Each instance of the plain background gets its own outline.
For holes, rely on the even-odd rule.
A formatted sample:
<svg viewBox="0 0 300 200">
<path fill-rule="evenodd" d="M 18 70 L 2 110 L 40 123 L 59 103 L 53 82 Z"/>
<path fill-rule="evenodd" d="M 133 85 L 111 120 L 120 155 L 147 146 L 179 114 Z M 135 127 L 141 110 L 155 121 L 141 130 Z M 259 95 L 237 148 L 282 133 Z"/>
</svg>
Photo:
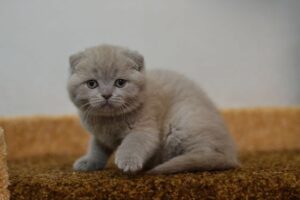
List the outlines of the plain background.
<svg viewBox="0 0 300 200">
<path fill-rule="evenodd" d="M 74 113 L 75 109 L 68 99 L 66 88 L 66 80 L 68 76 L 68 59 L 69 55 L 90 46 L 105 43 L 127 46 L 140 52 L 144 55 L 148 69 L 157 68 L 172 69 L 183 73 L 201 85 L 212 98 L 219 107 L 291 106 L 300 105 L 300 0 L 253 0 L 249 1 L 231 0 L 209 0 L 205 1 L 195 0 L 153 0 L 149 1 L 141 0 L 116 1 L 98 0 L 81 1 L 73 0 L 53 0 L 49 1 L 31 0 L 22 1 L 12 0 L 0 0 L 0 116 L 43 114 L 65 114 Z"/>
</svg>

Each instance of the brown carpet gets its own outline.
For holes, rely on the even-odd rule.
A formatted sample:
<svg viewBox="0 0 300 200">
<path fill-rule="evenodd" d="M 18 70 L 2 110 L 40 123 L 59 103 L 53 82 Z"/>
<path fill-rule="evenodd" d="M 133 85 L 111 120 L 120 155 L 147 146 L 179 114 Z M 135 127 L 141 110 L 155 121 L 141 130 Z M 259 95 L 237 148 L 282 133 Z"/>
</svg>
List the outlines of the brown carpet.
<svg viewBox="0 0 300 200">
<path fill-rule="evenodd" d="M 130 176 L 123 174 L 115 169 L 107 169 L 103 171 L 88 173 L 73 172 L 71 168 L 72 162 L 85 151 L 88 136 L 80 126 L 77 118 L 73 116 L 59 117 L 32 117 L 0 118 L 0 125 L 5 131 L 8 150 L 8 162 L 10 181 L 9 189 L 12 199 L 150 199 L 300 199 L 300 108 L 268 108 L 246 109 L 224 110 L 223 114 L 233 135 L 237 142 L 241 152 L 242 168 L 228 171 L 187 173 L 164 176 L 152 176 L 146 175 Z M 5 162 L 1 162 L 0 167 L 1 173 L 6 171 Z M 0 198 L 7 185 L 0 186 Z M 4 145 L 0 143 L 0 153 L 4 151 Z"/>
<path fill-rule="evenodd" d="M 281 152 L 262 152 L 242 154 L 243 167 L 240 169 L 218 172 L 209 172 L 185 173 L 174 175 L 169 175 L 151 176 L 147 175 L 129 176 L 122 173 L 115 169 L 108 169 L 103 171 L 88 173 L 74 172 L 70 169 L 75 156 L 48 156 L 16 160 L 9 163 L 11 180 L 11 184 L 9 188 L 12 194 L 12 199 L 221 199 L 300 199 L 300 151 L 283 151 Z"/>
</svg>

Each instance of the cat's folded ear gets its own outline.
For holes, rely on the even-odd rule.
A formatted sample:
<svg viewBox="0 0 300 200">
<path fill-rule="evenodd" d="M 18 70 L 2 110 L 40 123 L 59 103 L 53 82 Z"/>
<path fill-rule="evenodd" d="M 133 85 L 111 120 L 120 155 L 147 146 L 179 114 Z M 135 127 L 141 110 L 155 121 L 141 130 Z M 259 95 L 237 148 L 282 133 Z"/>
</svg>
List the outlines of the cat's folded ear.
<svg viewBox="0 0 300 200">
<path fill-rule="evenodd" d="M 144 58 L 140 53 L 136 51 L 126 50 L 125 53 L 125 55 L 132 59 L 137 65 L 137 67 L 136 65 L 138 71 L 143 71 L 144 69 Z"/>
<path fill-rule="evenodd" d="M 69 57 L 70 71 L 72 74 L 75 70 L 76 65 L 78 65 L 78 64 L 82 58 L 83 56 L 83 52 L 79 52 L 79 53 L 74 54 Z"/>
</svg>

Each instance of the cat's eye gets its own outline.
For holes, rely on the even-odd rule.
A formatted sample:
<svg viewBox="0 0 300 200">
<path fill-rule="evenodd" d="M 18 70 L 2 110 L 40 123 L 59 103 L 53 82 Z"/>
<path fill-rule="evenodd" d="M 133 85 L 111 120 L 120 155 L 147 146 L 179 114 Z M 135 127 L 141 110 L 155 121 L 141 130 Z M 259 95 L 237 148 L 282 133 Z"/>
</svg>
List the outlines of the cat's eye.
<svg viewBox="0 0 300 200">
<path fill-rule="evenodd" d="M 97 87 L 98 87 L 98 82 L 95 80 L 88 80 L 86 83 L 87 87 L 91 89 L 93 89 Z"/>
<path fill-rule="evenodd" d="M 116 80 L 114 85 L 119 88 L 120 88 L 124 87 L 127 82 L 126 80 L 122 79 L 118 79 Z"/>
</svg>

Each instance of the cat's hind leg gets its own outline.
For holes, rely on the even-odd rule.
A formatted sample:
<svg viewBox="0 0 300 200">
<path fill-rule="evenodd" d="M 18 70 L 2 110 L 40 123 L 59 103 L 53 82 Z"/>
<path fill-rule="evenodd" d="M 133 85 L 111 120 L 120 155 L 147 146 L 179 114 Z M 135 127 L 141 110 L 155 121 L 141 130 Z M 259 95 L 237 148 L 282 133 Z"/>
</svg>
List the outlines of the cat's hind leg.
<svg viewBox="0 0 300 200">
<path fill-rule="evenodd" d="M 203 171 L 220 170 L 224 170 L 238 167 L 239 165 L 238 161 L 228 158 L 221 153 L 217 152 L 191 152 L 189 153 L 180 155 L 173 158 L 155 167 L 146 173 L 151 174 L 169 174 L 181 172 L 192 171 Z"/>
</svg>

